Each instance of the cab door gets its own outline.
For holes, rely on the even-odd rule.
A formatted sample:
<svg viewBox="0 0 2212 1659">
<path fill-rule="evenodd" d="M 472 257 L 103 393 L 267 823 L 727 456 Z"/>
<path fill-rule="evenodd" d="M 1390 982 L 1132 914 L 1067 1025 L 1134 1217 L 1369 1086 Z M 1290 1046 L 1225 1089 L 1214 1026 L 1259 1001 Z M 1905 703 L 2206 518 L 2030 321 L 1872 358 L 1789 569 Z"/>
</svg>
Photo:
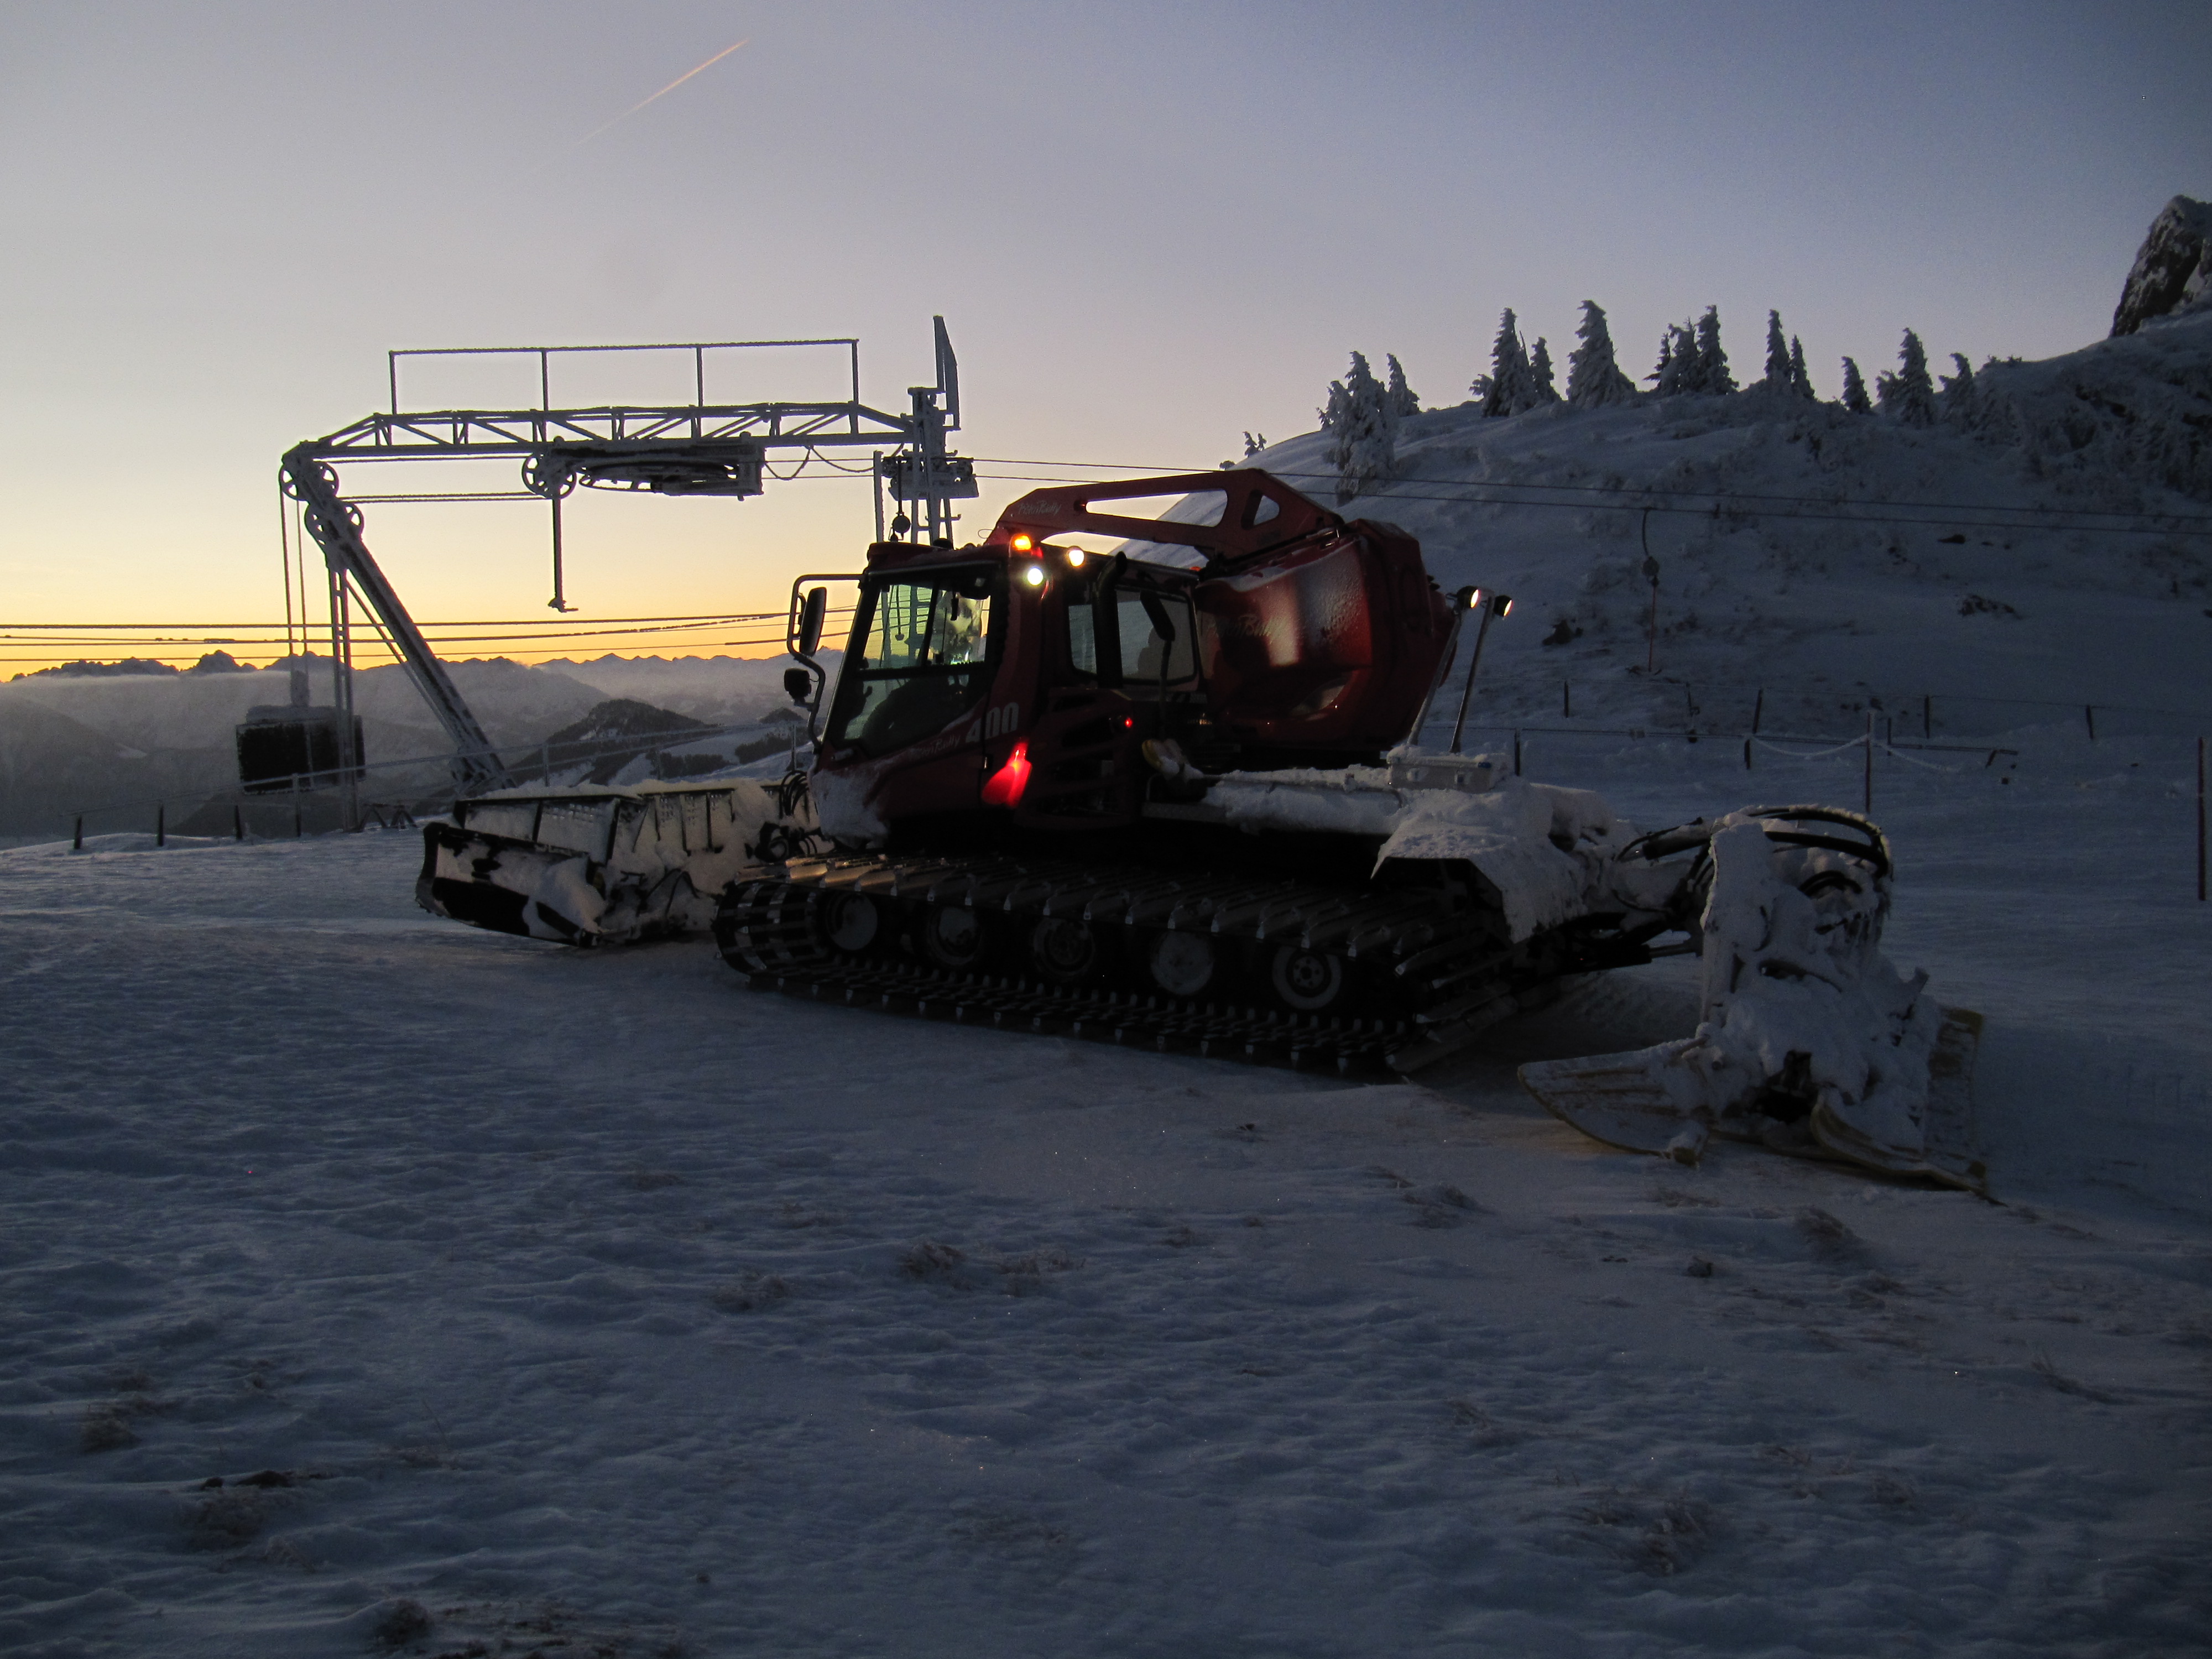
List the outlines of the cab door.
<svg viewBox="0 0 2212 1659">
<path fill-rule="evenodd" d="M 1022 822 L 1039 827 L 1109 829 L 1136 820 L 1150 771 L 1140 746 L 1187 712 L 1198 695 L 1196 626 L 1187 597 L 1161 581 L 1132 577 L 1122 562 L 1102 562 L 1079 581 L 1071 571 L 1046 615 L 1043 659 L 1048 683 L 1030 742 L 1034 770 L 1022 805 Z"/>
</svg>

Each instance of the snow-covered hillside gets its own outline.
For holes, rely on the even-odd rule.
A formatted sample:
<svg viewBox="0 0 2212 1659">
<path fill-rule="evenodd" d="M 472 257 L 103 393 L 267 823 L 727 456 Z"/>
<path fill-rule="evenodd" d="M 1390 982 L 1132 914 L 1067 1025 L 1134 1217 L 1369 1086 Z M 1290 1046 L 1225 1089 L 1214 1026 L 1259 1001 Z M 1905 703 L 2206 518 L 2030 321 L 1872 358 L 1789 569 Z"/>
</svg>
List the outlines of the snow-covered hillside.
<svg viewBox="0 0 2212 1659">
<path fill-rule="evenodd" d="M 1983 735 L 2081 720 L 2083 705 L 2109 705 L 2104 730 L 2193 732 L 2212 717 L 2212 508 L 2156 482 L 2161 470 L 2196 477 L 2212 454 L 2212 313 L 2196 313 L 2046 363 L 1996 365 L 1978 377 L 1976 423 L 1923 427 L 1755 391 L 1580 408 L 1560 403 L 1507 418 L 1485 418 L 1472 403 L 1411 416 L 1398 431 L 1395 475 L 1340 506 L 1347 514 L 1392 521 L 1414 532 L 1442 585 L 1478 584 L 1515 597 L 1513 615 L 1490 633 L 1474 718 L 1494 724 L 1626 724 L 1733 734 L 1749 731 L 1764 691 L 1763 729 L 1852 732 L 1869 703 L 1919 728 L 1930 696 L 1936 735 Z M 1327 432 L 1273 446 L 1252 460 L 1335 501 Z M 1656 652 L 1649 649 L 1652 590 L 1642 573 L 1646 555 L 1658 562 Z"/>
</svg>

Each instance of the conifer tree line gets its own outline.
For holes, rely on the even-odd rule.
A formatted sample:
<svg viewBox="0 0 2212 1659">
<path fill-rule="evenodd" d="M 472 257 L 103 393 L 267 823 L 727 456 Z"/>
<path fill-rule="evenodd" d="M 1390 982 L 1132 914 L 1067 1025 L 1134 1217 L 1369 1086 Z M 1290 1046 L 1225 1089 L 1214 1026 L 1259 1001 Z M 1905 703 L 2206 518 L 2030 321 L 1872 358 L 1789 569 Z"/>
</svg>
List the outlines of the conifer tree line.
<svg viewBox="0 0 2212 1659">
<path fill-rule="evenodd" d="M 1599 407 L 1646 397 L 1723 396 L 1742 392 L 1795 403 L 1817 404 L 1800 339 L 1785 332 L 1778 311 L 1768 311 L 1763 375 L 1741 388 L 1730 368 L 1717 307 L 1709 305 L 1701 315 L 1664 327 L 1649 392 L 1641 392 L 1619 364 L 1604 309 L 1585 299 L 1562 397 L 1547 338 L 1527 343 L 1512 308 L 1504 309 L 1492 347 L 1491 370 L 1471 383 L 1470 396 L 1485 418 L 1507 418 L 1561 403 L 1577 408 Z M 1328 458 L 1339 472 L 1339 501 L 1349 500 L 1395 475 L 1395 444 L 1402 422 L 1422 410 L 1395 355 L 1386 356 L 1387 377 L 1377 380 L 1363 354 L 1354 351 L 1346 379 L 1331 381 L 1318 424 L 1330 437 Z M 1975 374 L 1963 354 L 1951 354 L 1957 374 L 1942 377 L 1940 390 L 1931 378 L 1925 348 L 1910 328 L 1900 343 L 1898 371 L 1879 373 L 1871 398 L 1856 361 L 1843 356 L 1840 406 L 1852 414 L 1880 414 L 1911 427 L 1975 423 L 1978 410 Z M 1266 442 L 1247 433 L 1245 453 L 1249 458 Z"/>
</svg>

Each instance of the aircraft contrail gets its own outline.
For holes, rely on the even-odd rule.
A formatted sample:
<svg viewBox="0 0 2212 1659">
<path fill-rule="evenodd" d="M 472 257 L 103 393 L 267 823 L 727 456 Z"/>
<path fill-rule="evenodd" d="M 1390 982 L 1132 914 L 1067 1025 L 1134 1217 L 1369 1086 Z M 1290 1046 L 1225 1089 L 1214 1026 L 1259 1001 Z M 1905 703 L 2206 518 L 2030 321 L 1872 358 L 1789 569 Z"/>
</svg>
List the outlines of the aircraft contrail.
<svg viewBox="0 0 2212 1659">
<path fill-rule="evenodd" d="M 629 116 L 633 115 L 665 94 L 749 43 L 749 36 L 723 50 L 688 71 L 645 99 L 587 134 L 579 143 L 588 143 Z"/>
</svg>

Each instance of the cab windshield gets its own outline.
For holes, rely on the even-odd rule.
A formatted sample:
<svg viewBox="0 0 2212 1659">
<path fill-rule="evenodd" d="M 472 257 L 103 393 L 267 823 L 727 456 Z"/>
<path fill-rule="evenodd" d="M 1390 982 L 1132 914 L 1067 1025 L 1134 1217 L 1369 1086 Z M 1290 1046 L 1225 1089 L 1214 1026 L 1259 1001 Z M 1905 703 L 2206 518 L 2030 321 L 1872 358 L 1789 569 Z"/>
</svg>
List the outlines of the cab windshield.
<svg viewBox="0 0 2212 1659">
<path fill-rule="evenodd" d="M 826 740 L 858 749 L 869 757 L 881 756 L 941 731 L 979 702 L 989 685 L 1002 584 L 996 567 L 983 566 L 908 574 L 864 583 L 854 647 L 842 675 Z"/>
</svg>

